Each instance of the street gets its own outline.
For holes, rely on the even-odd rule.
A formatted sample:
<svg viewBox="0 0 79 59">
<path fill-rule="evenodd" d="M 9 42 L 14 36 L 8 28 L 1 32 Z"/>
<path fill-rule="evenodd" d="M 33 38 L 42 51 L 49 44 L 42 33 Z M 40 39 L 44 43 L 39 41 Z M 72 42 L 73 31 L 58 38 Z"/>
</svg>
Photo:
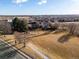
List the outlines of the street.
<svg viewBox="0 0 79 59">
<path fill-rule="evenodd" d="M 5 43 L 1 41 L 0 42 L 0 59 L 27 59 L 25 57 L 21 55 L 16 51 L 9 46 Z"/>
</svg>

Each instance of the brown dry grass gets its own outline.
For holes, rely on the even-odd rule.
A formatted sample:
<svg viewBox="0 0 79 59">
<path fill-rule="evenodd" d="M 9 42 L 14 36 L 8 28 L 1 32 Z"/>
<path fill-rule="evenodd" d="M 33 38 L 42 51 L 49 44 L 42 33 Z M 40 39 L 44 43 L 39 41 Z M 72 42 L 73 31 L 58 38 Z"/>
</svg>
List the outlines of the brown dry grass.
<svg viewBox="0 0 79 59">
<path fill-rule="evenodd" d="M 41 57 L 35 52 L 30 48 L 26 46 L 24 49 L 23 44 L 17 44 L 14 46 L 18 49 L 19 49 L 25 53 L 31 56 L 35 59 L 42 59 L 42 57 Z M 11 43 L 13 45 L 14 45 L 15 37 L 14 35 L 5 35 L 5 38 L 3 35 L 2 37 L 5 41 Z M 38 34 L 33 32 L 32 31 L 31 36 L 28 37 L 31 37 L 37 35 Z M 34 35 L 34 34 L 35 34 L 36 35 Z M 27 42 L 27 44 L 28 44 L 28 43 Z"/>
<path fill-rule="evenodd" d="M 32 39 L 32 42 L 38 46 L 39 46 L 39 48 L 43 50 L 43 52 L 44 50 L 46 54 L 52 59 L 52 58 L 56 59 L 79 59 L 79 38 L 77 37 L 72 37 L 69 39 L 70 40 L 64 43 L 57 42 L 59 41 L 57 40 L 63 35 L 67 34 L 68 33 L 63 33 L 55 34 L 49 33 L 51 34 L 39 37 Z M 55 57 L 56 57 L 57 58 L 55 58 Z"/>
<path fill-rule="evenodd" d="M 45 54 L 49 57 L 51 58 L 49 59 L 79 59 L 79 38 L 77 37 L 70 37 L 68 41 L 64 43 L 59 42 L 58 39 L 64 35 L 68 34 L 67 33 L 67 32 L 56 33 L 56 34 L 52 32 L 48 33 L 48 32 L 45 34 L 44 33 L 46 32 L 41 31 L 37 31 L 35 32 L 31 32 L 31 36 L 30 34 L 29 36 L 31 40 L 28 42 L 31 42 L 35 44 L 38 48 L 44 52 L 44 54 Z M 40 57 L 33 51 L 28 47 L 20 49 L 22 50 L 22 51 L 27 53 L 34 57 L 36 59 L 41 59 L 41 57 Z M 6 36 L 7 41 L 9 39 L 14 40 L 14 36 L 13 34 L 11 38 L 11 36 Z M 18 45 L 15 47 L 20 48 L 21 45 Z M 42 34 L 43 34 L 45 35 L 41 35 Z"/>
</svg>

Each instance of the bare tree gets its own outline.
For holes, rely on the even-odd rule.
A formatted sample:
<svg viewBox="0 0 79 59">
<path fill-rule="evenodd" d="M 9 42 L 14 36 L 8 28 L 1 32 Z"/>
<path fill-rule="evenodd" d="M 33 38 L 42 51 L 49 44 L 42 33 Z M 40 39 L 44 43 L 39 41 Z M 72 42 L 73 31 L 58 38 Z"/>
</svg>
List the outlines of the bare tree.
<svg viewBox="0 0 79 59">
<path fill-rule="evenodd" d="M 15 45 L 18 44 L 23 44 L 23 47 L 27 46 L 26 45 L 26 32 L 16 32 L 14 33 L 16 40 L 15 41 Z"/>
<path fill-rule="evenodd" d="M 75 27 L 74 35 L 79 36 L 79 24 L 76 24 L 76 29 Z"/>
<path fill-rule="evenodd" d="M 48 22 L 50 27 L 52 27 L 50 28 L 54 30 L 58 29 L 59 25 L 59 22 L 56 21 L 53 23 L 50 21 Z"/>
<path fill-rule="evenodd" d="M 69 27 L 69 34 L 74 35 L 75 30 L 76 26 L 76 24 L 72 24 L 74 23 L 70 24 L 69 25 L 68 29 Z"/>
</svg>

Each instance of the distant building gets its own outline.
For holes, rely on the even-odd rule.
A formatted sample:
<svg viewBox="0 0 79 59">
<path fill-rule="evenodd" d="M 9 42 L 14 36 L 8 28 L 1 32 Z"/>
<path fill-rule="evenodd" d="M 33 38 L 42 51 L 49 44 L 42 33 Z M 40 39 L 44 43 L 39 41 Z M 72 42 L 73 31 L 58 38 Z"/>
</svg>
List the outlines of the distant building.
<svg viewBox="0 0 79 59">
<path fill-rule="evenodd" d="M 12 21 L 6 20 L 0 20 L 0 31 L 2 31 L 6 34 L 8 34 L 12 33 L 11 27 L 11 23 L 10 22 Z"/>
</svg>

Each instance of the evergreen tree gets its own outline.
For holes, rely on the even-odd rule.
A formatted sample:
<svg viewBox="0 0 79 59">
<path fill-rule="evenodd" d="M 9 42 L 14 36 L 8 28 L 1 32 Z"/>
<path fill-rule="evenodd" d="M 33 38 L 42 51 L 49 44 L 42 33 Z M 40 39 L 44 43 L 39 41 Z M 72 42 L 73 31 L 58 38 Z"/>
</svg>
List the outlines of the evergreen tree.
<svg viewBox="0 0 79 59">
<path fill-rule="evenodd" d="M 19 20 L 17 17 L 13 19 L 12 24 L 12 29 L 13 31 L 17 31 L 18 30 Z"/>
<path fill-rule="evenodd" d="M 22 20 L 21 20 L 16 17 L 16 18 L 13 19 L 12 24 L 12 29 L 13 31 L 26 32 L 28 28 L 27 23 L 26 21 Z"/>
</svg>

